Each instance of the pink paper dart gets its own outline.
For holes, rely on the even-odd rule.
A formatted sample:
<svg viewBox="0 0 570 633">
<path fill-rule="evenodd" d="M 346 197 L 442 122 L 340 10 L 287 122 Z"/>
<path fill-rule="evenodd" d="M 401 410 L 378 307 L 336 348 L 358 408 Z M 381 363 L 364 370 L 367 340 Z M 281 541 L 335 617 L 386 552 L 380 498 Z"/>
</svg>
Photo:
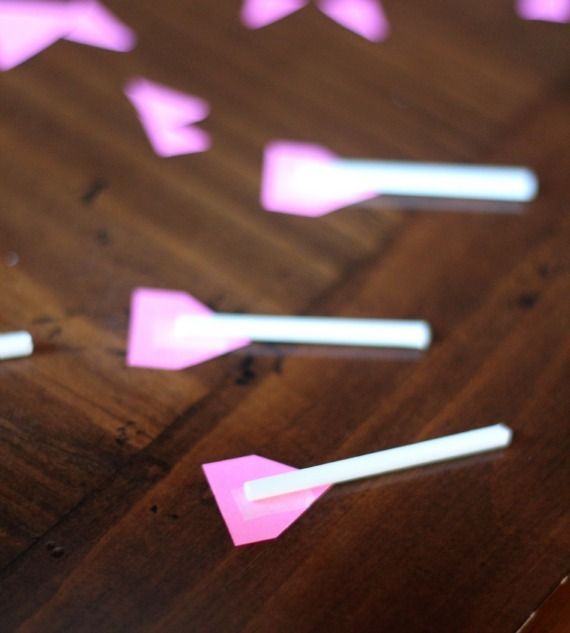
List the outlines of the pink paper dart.
<svg viewBox="0 0 570 633">
<path fill-rule="evenodd" d="M 389 24 L 379 0 L 317 0 L 317 6 L 320 11 L 339 24 L 351 31 L 371 41 L 377 42 L 385 39 L 389 33 Z M 283 18 L 303 8 L 309 4 L 309 0 L 244 0 L 241 17 L 243 24 L 249 28 L 255 29 L 266 26 Z"/>
<path fill-rule="evenodd" d="M 415 196 L 512 202 L 525 202 L 534 198 L 538 190 L 537 176 L 530 169 L 521 167 L 424 163 L 400 161 L 370 161 L 341 159 L 321 145 L 286 141 L 272 141 L 265 148 L 261 188 L 261 204 L 265 210 L 311 217 L 322 216 L 347 206 L 370 200 L 381 194 L 396 196 Z"/>
<path fill-rule="evenodd" d="M 190 367 L 248 345 L 253 341 L 308 344 L 361 346 L 419 350 L 427 350 L 431 341 L 431 328 L 425 321 L 345 318 L 226 314 L 213 312 L 189 294 L 183 292 L 144 288 L 137 288 L 132 295 L 127 361 L 128 366 L 175 370 Z"/>
<path fill-rule="evenodd" d="M 110 12 L 97 0 L 46 1 L 26 0 L 0 0 L 0 70 L 9 70 L 24 62 L 61 39 L 67 40 L 120 52 L 132 51 L 136 44 L 136 37 L 133 31 Z"/>
<path fill-rule="evenodd" d="M 518 0 L 517 5 L 517 11 L 522 18 L 529 20 L 539 20 L 552 22 L 565 23 L 570 22 L 570 0 Z"/>
<path fill-rule="evenodd" d="M 209 134 L 191 124 L 204 120 L 209 115 L 210 109 L 208 103 L 202 99 L 183 93 L 144 78 L 133 78 L 126 86 L 125 93 L 137 111 L 140 121 L 155 152 L 160 156 L 166 157 L 203 152 L 210 148 L 211 142 Z"/>
<path fill-rule="evenodd" d="M 512 430 L 503 423 L 482 428 L 329 463 L 300 470 L 254 455 L 204 464 L 203 470 L 235 546 L 277 538 L 311 506 L 331 485 L 459 458 L 508 447 L 512 439 Z"/>
</svg>

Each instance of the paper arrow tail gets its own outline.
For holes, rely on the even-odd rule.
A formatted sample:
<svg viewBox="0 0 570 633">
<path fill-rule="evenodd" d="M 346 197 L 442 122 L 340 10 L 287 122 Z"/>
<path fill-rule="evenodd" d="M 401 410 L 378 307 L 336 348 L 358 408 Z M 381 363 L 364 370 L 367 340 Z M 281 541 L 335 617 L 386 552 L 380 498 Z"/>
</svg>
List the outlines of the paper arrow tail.
<svg viewBox="0 0 570 633">
<path fill-rule="evenodd" d="M 298 519 L 333 484 L 472 455 L 506 447 L 512 442 L 512 432 L 506 425 L 498 424 L 493 426 L 439 438 L 305 469 L 297 470 L 287 465 L 254 455 L 205 464 L 203 469 L 225 523 L 236 546 L 276 538 Z"/>
<path fill-rule="evenodd" d="M 265 210 L 311 217 L 319 217 L 347 206 L 373 199 L 379 195 L 405 196 L 522 202 L 532 200 L 538 192 L 538 180 L 535 173 L 525 167 L 421 163 L 400 161 L 365 161 L 340 159 L 328 149 L 319 145 L 286 141 L 273 141 L 265 148 L 261 187 L 261 203 Z"/>
</svg>

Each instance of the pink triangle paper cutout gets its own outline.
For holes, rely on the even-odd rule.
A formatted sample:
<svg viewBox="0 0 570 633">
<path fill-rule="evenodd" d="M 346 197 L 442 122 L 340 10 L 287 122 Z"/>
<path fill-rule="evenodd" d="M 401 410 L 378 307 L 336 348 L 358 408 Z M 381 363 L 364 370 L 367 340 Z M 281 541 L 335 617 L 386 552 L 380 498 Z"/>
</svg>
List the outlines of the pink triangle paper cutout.
<svg viewBox="0 0 570 633">
<path fill-rule="evenodd" d="M 522 18 L 529 20 L 538 20 L 562 23 L 570 22 L 570 0 L 518 0 L 517 11 Z"/>
<path fill-rule="evenodd" d="M 10 70 L 61 39 L 65 39 L 102 48 L 124 52 L 130 50 L 135 46 L 136 38 L 135 33 L 109 12 L 96 0 L 76 0 L 72 2 L 39 2 L 32 0 L 0 0 L 0 70 Z"/>
<path fill-rule="evenodd" d="M 277 538 L 291 525 L 321 496 L 327 491 L 330 486 L 322 486 L 301 492 L 289 494 L 261 501 L 250 502 L 244 497 L 243 484 L 248 481 L 291 471 L 296 469 L 284 464 L 255 455 L 243 457 L 205 464 L 202 467 L 234 545 L 243 545 Z"/>
<path fill-rule="evenodd" d="M 154 369 L 179 370 L 196 365 L 248 345 L 252 342 L 247 339 L 205 338 L 198 336 L 180 336 L 176 329 L 177 320 L 184 315 L 201 315 L 205 316 L 214 314 L 211 310 L 191 296 L 184 292 L 145 288 L 137 288 L 133 293 L 131 299 L 131 310 L 127 357 L 127 365 Z"/>
<path fill-rule="evenodd" d="M 265 149 L 261 191 L 261 204 L 267 211 L 286 213 L 310 217 L 320 217 L 346 206 L 372 199 L 378 195 L 376 191 L 371 191 L 366 183 L 353 173 L 348 173 L 337 166 L 337 157 L 327 149 L 319 145 L 281 141 L 275 141 L 268 144 Z"/>
<path fill-rule="evenodd" d="M 67 40 L 120 52 L 129 52 L 136 46 L 136 34 L 96 0 L 77 0 L 69 6 L 73 16 L 73 27 L 70 33 L 65 36 Z"/>
<path fill-rule="evenodd" d="M 124 92 L 137 110 L 142 125 L 153 148 L 158 155 L 166 157 L 207 151 L 211 145 L 210 135 L 198 128 L 188 126 L 206 118 L 209 113 L 209 104 L 202 99 L 174 90 L 170 88 L 143 78 L 135 78 L 128 82 Z"/>
<path fill-rule="evenodd" d="M 389 33 L 389 24 L 382 7 L 378 0 L 319 0 L 319 9 L 329 17 L 346 28 L 371 41 L 378 42 L 386 39 Z"/>
<path fill-rule="evenodd" d="M 50 46 L 63 37 L 69 30 L 67 7 L 61 3 L 40 2 L 16 0 L 16 1 L 0 1 L 0 70 L 4 71 L 12 69 Z"/>
<path fill-rule="evenodd" d="M 242 23 L 247 27 L 253 29 L 261 28 L 279 20 L 301 9 L 307 4 L 307 0 L 244 0 L 241 15 Z"/>
</svg>

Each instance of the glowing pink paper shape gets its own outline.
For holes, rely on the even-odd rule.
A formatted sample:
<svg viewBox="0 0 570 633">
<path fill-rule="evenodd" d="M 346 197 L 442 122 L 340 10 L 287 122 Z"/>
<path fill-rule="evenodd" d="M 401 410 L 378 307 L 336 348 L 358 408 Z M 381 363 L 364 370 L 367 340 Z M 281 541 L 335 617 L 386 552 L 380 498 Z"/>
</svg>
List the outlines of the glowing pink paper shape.
<svg viewBox="0 0 570 633">
<path fill-rule="evenodd" d="M 128 83 L 125 89 L 125 93 L 137 110 L 140 121 L 154 150 L 158 155 L 166 157 L 207 151 L 211 145 L 210 135 L 198 128 L 190 125 L 203 120 L 209 115 L 209 106 L 207 102 L 201 99 L 172 89 L 143 78 L 135 78 Z"/>
<path fill-rule="evenodd" d="M 131 310 L 127 357 L 127 365 L 139 367 L 170 370 L 178 370 L 196 365 L 248 345 L 251 341 L 247 339 L 207 338 L 196 336 L 181 336 L 176 332 L 175 325 L 178 318 L 187 315 L 213 315 L 212 311 L 188 294 L 183 292 L 144 288 L 138 288 L 133 293 L 131 300 Z"/>
<path fill-rule="evenodd" d="M 382 7 L 376 0 L 321 0 L 319 7 L 322 12 L 346 28 L 371 41 L 379 42 L 385 39 L 389 33 L 389 24 Z"/>
<path fill-rule="evenodd" d="M 137 41 L 133 31 L 121 22 L 101 5 L 97 0 L 76 0 L 72 2 L 45 2 L 30 0 L 0 0 L 0 70 L 12 69 L 61 39 L 68 40 L 121 52 L 131 51 Z"/>
<path fill-rule="evenodd" d="M 539 20 L 563 23 L 570 22 L 570 0 L 518 0 L 517 8 L 519 15 L 525 19 L 532 20 Z"/>
<path fill-rule="evenodd" d="M 128 52 L 136 46 L 136 36 L 132 30 L 121 22 L 101 4 L 95 0 L 77 0 L 70 5 L 69 10 L 73 20 L 73 29 L 64 39 L 84 44 L 112 50 L 119 52 Z"/>
<path fill-rule="evenodd" d="M 261 189 L 261 204 L 266 210 L 310 217 L 318 217 L 348 206 L 377 197 L 377 192 L 369 190 L 366 182 L 353 172 L 337 167 L 337 157 L 330 151 L 320 145 L 280 141 L 275 141 L 268 144 L 265 149 Z"/>
<path fill-rule="evenodd" d="M 320 11 L 347 29 L 371 41 L 380 41 L 386 38 L 389 32 L 389 25 L 379 0 L 318 0 L 317 5 Z M 303 8 L 308 4 L 308 0 L 244 0 L 241 16 L 243 24 L 249 28 L 257 29 L 277 21 Z"/>
<path fill-rule="evenodd" d="M 291 471 L 296 469 L 284 464 L 255 455 L 243 457 L 205 464 L 202 467 L 225 523 L 236 546 L 277 538 L 307 510 L 331 486 L 322 486 L 301 492 L 289 494 L 261 501 L 250 502 L 244 497 L 243 484 L 247 481 Z"/>
<path fill-rule="evenodd" d="M 245 0 L 242 9 L 241 15 L 243 24 L 249 28 L 256 29 L 273 23 L 302 8 L 307 4 L 307 0 Z"/>
</svg>

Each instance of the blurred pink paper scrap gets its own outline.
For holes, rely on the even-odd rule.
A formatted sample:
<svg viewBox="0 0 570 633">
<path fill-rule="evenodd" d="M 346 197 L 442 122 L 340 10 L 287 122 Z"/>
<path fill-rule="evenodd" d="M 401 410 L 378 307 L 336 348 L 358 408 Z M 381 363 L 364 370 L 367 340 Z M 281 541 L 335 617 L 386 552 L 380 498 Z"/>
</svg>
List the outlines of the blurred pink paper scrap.
<svg viewBox="0 0 570 633">
<path fill-rule="evenodd" d="M 525 19 L 546 21 L 562 23 L 570 22 L 570 0 L 518 0 L 517 8 L 519 15 Z"/>
<path fill-rule="evenodd" d="M 389 35 L 389 24 L 379 0 L 317 0 L 317 6 L 320 11 L 349 30 L 371 41 L 382 41 Z M 244 25 L 253 29 L 260 28 L 283 18 L 303 8 L 309 4 L 309 0 L 244 0 L 241 14 Z"/>
<path fill-rule="evenodd" d="M 0 0 L 0 70 L 9 70 L 21 64 L 61 39 L 121 52 L 131 51 L 136 45 L 136 34 L 96 0 L 75 0 L 71 2 L 46 2 L 30 0 Z"/>
<path fill-rule="evenodd" d="M 211 140 L 209 134 L 191 125 L 203 120 L 208 116 L 210 111 L 209 104 L 202 99 L 184 93 L 143 78 L 133 78 L 126 86 L 125 93 L 137 111 L 140 121 L 155 152 L 160 156 L 165 157 L 203 152 L 209 149 L 211 145 Z"/>
</svg>

